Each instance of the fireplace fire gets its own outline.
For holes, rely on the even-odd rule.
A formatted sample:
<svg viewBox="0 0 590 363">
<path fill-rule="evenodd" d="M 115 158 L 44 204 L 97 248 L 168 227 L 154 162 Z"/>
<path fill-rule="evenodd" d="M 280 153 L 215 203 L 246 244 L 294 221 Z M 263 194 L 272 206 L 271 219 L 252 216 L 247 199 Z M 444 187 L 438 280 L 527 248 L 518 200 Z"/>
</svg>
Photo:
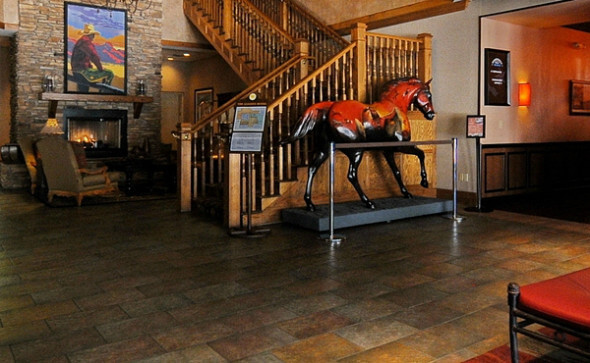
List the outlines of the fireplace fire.
<svg viewBox="0 0 590 363">
<path fill-rule="evenodd" d="M 127 157 L 127 110 L 64 108 L 64 123 L 65 135 L 68 140 L 82 143 L 85 149 L 87 158 L 102 158 Z"/>
</svg>

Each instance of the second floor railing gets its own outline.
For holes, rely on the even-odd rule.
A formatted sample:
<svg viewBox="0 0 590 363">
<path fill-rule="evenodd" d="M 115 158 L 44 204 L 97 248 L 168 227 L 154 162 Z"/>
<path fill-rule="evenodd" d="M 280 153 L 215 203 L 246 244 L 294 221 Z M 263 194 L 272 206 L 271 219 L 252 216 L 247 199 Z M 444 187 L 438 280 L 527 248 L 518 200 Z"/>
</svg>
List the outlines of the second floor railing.
<svg viewBox="0 0 590 363">
<path fill-rule="evenodd" d="M 306 39 L 310 44 L 310 55 L 317 59 L 317 64 L 322 64 L 326 62 L 342 49 L 350 43 L 337 33 L 317 19 L 305 9 L 292 0 L 250 0 L 252 4 L 259 9 L 290 35 L 293 39 Z"/>
</svg>

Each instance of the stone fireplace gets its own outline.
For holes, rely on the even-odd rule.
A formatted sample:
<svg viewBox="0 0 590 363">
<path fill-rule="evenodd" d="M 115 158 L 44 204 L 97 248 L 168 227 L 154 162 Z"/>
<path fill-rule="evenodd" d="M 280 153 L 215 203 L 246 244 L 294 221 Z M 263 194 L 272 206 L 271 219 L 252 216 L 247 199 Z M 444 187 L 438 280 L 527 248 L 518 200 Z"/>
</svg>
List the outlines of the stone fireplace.
<svg viewBox="0 0 590 363">
<path fill-rule="evenodd" d="M 19 0 L 20 27 L 13 41 L 12 62 L 13 71 L 11 78 L 12 89 L 11 104 L 12 108 L 11 123 L 11 141 L 15 142 L 25 136 L 37 136 L 51 113 L 51 103 L 41 96 L 43 79 L 49 73 L 57 77 L 56 94 L 63 92 L 64 70 L 64 0 Z M 90 110 L 90 112 L 113 110 L 126 113 L 126 140 L 121 142 L 120 146 L 129 149 L 142 144 L 145 139 L 159 140 L 161 111 L 160 102 L 161 76 L 162 0 L 152 0 L 152 6 L 146 11 L 134 14 L 127 24 L 127 45 L 126 49 L 127 69 L 127 87 L 130 96 L 135 94 L 135 85 L 139 79 L 144 80 L 149 96 L 153 97 L 153 102 L 144 103 L 140 116 L 134 119 L 133 102 L 110 102 L 108 98 L 102 99 L 91 98 L 85 99 L 82 94 L 75 100 L 60 101 L 54 111 L 62 129 L 70 129 L 66 123 L 68 109 Z M 88 0 L 83 3 L 89 5 L 104 6 L 104 1 Z"/>
</svg>

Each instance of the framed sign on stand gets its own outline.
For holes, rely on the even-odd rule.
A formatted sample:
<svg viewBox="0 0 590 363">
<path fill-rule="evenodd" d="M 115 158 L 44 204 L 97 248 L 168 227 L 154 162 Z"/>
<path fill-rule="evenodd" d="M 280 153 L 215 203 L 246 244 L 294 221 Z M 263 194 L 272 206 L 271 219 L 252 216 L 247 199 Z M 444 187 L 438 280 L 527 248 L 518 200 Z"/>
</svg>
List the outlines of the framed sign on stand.
<svg viewBox="0 0 590 363">
<path fill-rule="evenodd" d="M 263 237 L 270 233 L 270 229 L 252 228 L 252 177 L 253 179 L 252 170 L 253 154 L 262 152 L 264 131 L 267 112 L 267 107 L 266 103 L 256 101 L 255 95 L 251 95 L 248 101 L 238 103 L 235 109 L 229 152 L 234 153 L 244 154 L 246 161 L 246 189 L 245 191 L 247 224 L 245 228 L 232 228 L 230 231 L 230 236 L 250 238 Z"/>
<path fill-rule="evenodd" d="M 477 202 L 476 206 L 464 208 L 466 211 L 473 212 L 487 213 L 492 211 L 492 209 L 487 208 L 482 205 L 482 183 L 481 176 L 482 172 L 481 161 L 481 144 L 480 139 L 485 138 L 486 120 L 484 115 L 468 115 L 466 118 L 466 138 L 475 138 L 476 142 L 476 174 Z"/>
</svg>

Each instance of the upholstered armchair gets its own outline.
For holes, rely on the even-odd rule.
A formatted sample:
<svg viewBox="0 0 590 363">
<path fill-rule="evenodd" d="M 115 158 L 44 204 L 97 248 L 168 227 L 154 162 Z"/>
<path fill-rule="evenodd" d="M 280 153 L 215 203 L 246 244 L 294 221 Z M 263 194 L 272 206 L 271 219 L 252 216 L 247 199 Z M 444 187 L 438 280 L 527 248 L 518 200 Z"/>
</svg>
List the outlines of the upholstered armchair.
<svg viewBox="0 0 590 363">
<path fill-rule="evenodd" d="M 81 206 L 82 201 L 85 196 L 109 194 L 119 190 L 115 180 L 119 179 L 118 172 L 108 172 L 106 166 L 95 168 L 89 168 L 84 165 L 79 165 L 79 161 L 76 157 L 72 143 L 58 136 L 49 136 L 38 141 L 36 145 L 40 155 L 40 158 L 48 189 L 48 201 L 51 203 L 55 195 L 70 197 L 75 197 L 78 206 Z"/>
</svg>

